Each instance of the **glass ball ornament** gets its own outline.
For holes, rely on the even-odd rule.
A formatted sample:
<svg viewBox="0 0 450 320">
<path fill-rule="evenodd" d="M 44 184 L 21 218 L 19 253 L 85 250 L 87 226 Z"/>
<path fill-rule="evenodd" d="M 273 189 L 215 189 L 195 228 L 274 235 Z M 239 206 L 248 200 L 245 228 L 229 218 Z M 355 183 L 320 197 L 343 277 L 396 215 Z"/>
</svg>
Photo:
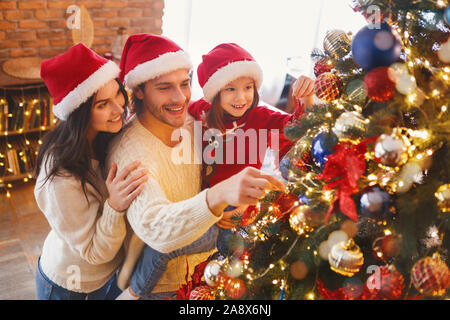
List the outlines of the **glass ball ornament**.
<svg viewBox="0 0 450 320">
<path fill-rule="evenodd" d="M 192 290 L 189 296 L 189 300 L 215 300 L 215 296 L 213 292 L 209 286 L 198 286 Z"/>
<path fill-rule="evenodd" d="M 242 298 L 246 291 L 246 287 L 245 283 L 241 279 L 229 277 L 226 278 L 224 282 L 224 288 L 226 293 L 229 298 L 236 300 Z"/>
<path fill-rule="evenodd" d="M 306 205 L 301 205 L 303 206 L 298 207 L 290 214 L 289 221 L 291 228 L 299 235 L 305 235 L 313 231 L 314 229 L 314 225 L 311 225 L 308 220 L 308 211 L 312 211 L 310 207 Z"/>
<path fill-rule="evenodd" d="M 395 93 L 395 89 L 396 85 L 394 81 L 391 81 L 392 77 L 391 73 L 394 72 L 388 67 L 384 66 L 380 66 L 373 69 L 368 72 L 364 78 L 364 88 L 366 93 L 368 97 L 375 101 L 380 102 L 386 102 L 390 100 L 394 97 Z"/>
<path fill-rule="evenodd" d="M 360 114 L 354 111 L 349 112 L 345 112 L 340 115 L 336 121 L 334 126 L 333 131 L 340 140 L 349 140 L 356 139 L 363 135 L 366 132 L 368 124 L 368 120 L 366 119 Z"/>
<path fill-rule="evenodd" d="M 249 225 L 253 223 L 257 218 L 260 212 L 259 207 L 255 206 L 248 206 L 244 211 L 240 222 L 240 226 L 244 227 Z"/>
<path fill-rule="evenodd" d="M 392 76 L 391 80 L 395 82 L 397 81 L 399 75 L 408 74 L 409 74 L 409 72 L 406 64 L 401 62 L 396 62 L 390 65 L 390 69 L 394 72 L 389 75 Z"/>
<path fill-rule="evenodd" d="M 328 256 L 328 260 L 330 265 L 331 270 L 339 274 L 347 277 L 351 277 L 359 272 L 364 262 L 364 258 L 360 248 L 354 241 L 352 238 L 347 241 L 343 241 L 336 244 L 332 247 Z"/>
<path fill-rule="evenodd" d="M 404 279 L 402 275 L 395 269 L 394 265 L 380 266 L 367 280 L 366 284 L 370 293 L 370 300 L 397 300 L 401 298 L 404 288 Z"/>
<path fill-rule="evenodd" d="M 449 288 L 450 280 L 449 268 L 447 267 L 446 263 L 441 260 L 440 255 L 437 253 L 430 257 L 426 257 L 416 262 L 411 270 L 411 281 L 415 288 L 423 295 L 437 297 L 442 296 L 447 290 Z"/>
<path fill-rule="evenodd" d="M 332 232 L 331 232 L 328 237 L 328 243 L 331 249 L 335 244 L 342 242 L 346 242 L 349 238 L 347 234 L 344 231 L 340 230 L 336 230 Z"/>
<path fill-rule="evenodd" d="M 297 280 L 301 280 L 305 278 L 307 276 L 308 272 L 308 268 L 306 264 L 302 261 L 295 261 L 291 264 L 290 269 L 290 273 L 293 278 Z"/>
<path fill-rule="evenodd" d="M 402 47 L 400 39 L 398 35 L 386 22 L 381 23 L 380 28 L 374 28 L 369 25 L 362 28 L 354 37 L 352 43 L 352 56 L 356 63 L 365 70 L 370 70 L 380 66 L 388 66 L 399 59 Z"/>
<path fill-rule="evenodd" d="M 206 283 L 211 287 L 215 287 L 219 284 L 222 271 L 221 268 L 221 264 L 219 261 L 215 260 L 211 260 L 206 266 L 204 270 L 204 278 Z"/>
<path fill-rule="evenodd" d="M 350 81 L 345 88 L 344 91 L 348 98 L 352 103 L 359 104 L 363 104 L 367 97 L 367 95 L 364 89 L 364 81 L 360 79 L 355 79 L 351 81 Z"/>
<path fill-rule="evenodd" d="M 245 250 L 250 244 L 249 236 L 244 226 L 239 228 L 227 229 L 219 229 L 216 245 L 218 251 L 222 256 L 227 257 L 239 257 L 243 254 Z"/>
<path fill-rule="evenodd" d="M 273 202 L 272 207 L 272 213 L 279 219 L 281 219 L 288 215 L 299 206 L 298 200 L 298 196 L 292 193 L 288 193 L 282 192 L 278 194 Z"/>
<path fill-rule="evenodd" d="M 288 157 L 285 156 L 279 163 L 279 169 L 283 178 L 288 181 L 295 181 L 295 179 L 294 178 L 290 176 L 291 168 L 290 170 L 292 160 Z"/>
<path fill-rule="evenodd" d="M 317 78 L 320 74 L 327 72 L 329 72 L 332 70 L 333 66 L 331 62 L 328 58 L 322 58 L 315 63 L 314 68 L 314 73 Z"/>
<path fill-rule="evenodd" d="M 390 260 L 395 257 L 400 253 L 400 248 L 402 241 L 401 235 L 389 234 L 390 235 L 385 235 L 381 237 L 376 238 L 373 242 L 372 246 L 373 252 L 374 257 L 380 260 L 385 261 Z"/>
<path fill-rule="evenodd" d="M 408 161 L 409 157 L 409 153 L 408 149 L 411 144 L 407 137 L 401 134 L 400 130 L 394 130 L 391 135 L 385 134 L 380 135 L 375 144 L 374 148 L 374 152 L 375 160 L 383 165 L 390 167 L 395 167 L 400 166 L 404 164 Z"/>
<path fill-rule="evenodd" d="M 358 225 L 354 222 L 353 221 L 348 219 L 348 220 L 343 221 L 341 225 L 340 226 L 340 230 L 345 232 L 349 238 L 353 238 L 357 235 L 358 231 Z"/>
<path fill-rule="evenodd" d="M 398 92 L 404 95 L 406 95 L 410 94 L 415 91 L 415 90 L 417 86 L 415 77 L 409 74 L 402 74 L 398 76 L 398 79 L 396 83 L 396 88 Z"/>
<path fill-rule="evenodd" d="M 331 30 L 326 33 L 324 38 L 323 45 L 325 51 L 335 58 L 339 59 L 345 57 L 351 50 L 351 39 L 348 34 L 341 30 Z"/>
<path fill-rule="evenodd" d="M 236 258 L 233 258 L 224 266 L 224 270 L 227 276 L 235 278 L 239 277 L 243 272 L 244 268 L 243 264 L 241 260 Z"/>
<path fill-rule="evenodd" d="M 442 43 L 438 51 L 437 52 L 438 57 L 440 61 L 447 64 L 450 63 L 450 37 L 446 42 Z"/>
<path fill-rule="evenodd" d="M 322 131 L 317 134 L 313 140 L 311 148 L 311 152 L 313 159 L 317 166 L 323 168 L 327 160 L 327 156 L 335 152 L 335 146 L 339 141 L 337 136 L 332 132 Z"/>
<path fill-rule="evenodd" d="M 379 186 L 374 186 L 366 189 L 362 192 L 362 196 L 360 198 L 360 209 L 363 214 L 368 217 L 377 221 L 382 221 L 386 219 L 390 216 L 391 212 L 392 202 L 391 196 L 387 192 L 382 190 Z"/>
<path fill-rule="evenodd" d="M 443 184 L 445 185 L 441 185 L 435 193 L 435 197 L 437 200 L 437 204 L 442 213 L 450 212 L 450 184 Z"/>
<path fill-rule="evenodd" d="M 331 102 L 339 98 L 342 92 L 342 88 L 343 84 L 339 76 L 330 72 L 326 72 L 319 75 L 316 79 L 314 84 L 314 88 L 316 96 L 321 100 L 327 102 Z"/>
</svg>

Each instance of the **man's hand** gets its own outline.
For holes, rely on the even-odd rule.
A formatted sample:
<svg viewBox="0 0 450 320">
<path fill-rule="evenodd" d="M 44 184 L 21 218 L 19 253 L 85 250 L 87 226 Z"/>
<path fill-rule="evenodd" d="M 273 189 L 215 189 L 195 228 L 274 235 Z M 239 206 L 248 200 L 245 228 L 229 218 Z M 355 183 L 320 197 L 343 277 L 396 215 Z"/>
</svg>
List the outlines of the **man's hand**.
<svg viewBox="0 0 450 320">
<path fill-rule="evenodd" d="M 210 209 L 215 215 L 219 216 L 226 207 L 226 206 L 231 205 L 237 207 L 243 205 L 256 205 L 259 199 L 263 197 L 267 191 L 275 190 L 284 191 L 285 187 L 282 182 L 267 174 L 266 174 L 259 170 L 252 167 L 247 167 L 237 174 L 223 181 L 211 188 L 207 192 L 207 202 Z"/>
</svg>

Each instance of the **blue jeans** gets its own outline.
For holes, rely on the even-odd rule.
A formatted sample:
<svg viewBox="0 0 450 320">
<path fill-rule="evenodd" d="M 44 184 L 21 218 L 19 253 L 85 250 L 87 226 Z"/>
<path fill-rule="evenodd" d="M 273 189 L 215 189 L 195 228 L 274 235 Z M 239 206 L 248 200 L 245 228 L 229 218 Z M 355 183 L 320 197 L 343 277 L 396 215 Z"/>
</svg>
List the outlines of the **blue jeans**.
<svg viewBox="0 0 450 320">
<path fill-rule="evenodd" d="M 90 293 L 81 293 L 68 290 L 56 284 L 47 277 L 42 270 L 40 264 L 40 257 L 39 257 L 36 269 L 35 279 L 36 285 L 36 295 L 38 300 L 114 300 L 122 291 L 117 287 L 116 272 L 104 286 Z"/>
<path fill-rule="evenodd" d="M 214 225 L 198 239 L 192 243 L 184 247 L 166 254 L 158 251 L 148 246 L 145 247 L 141 255 L 131 276 L 130 285 L 132 291 L 144 299 L 151 299 L 160 300 L 175 294 L 171 292 L 152 294 L 151 292 L 166 270 L 169 261 L 179 256 L 184 255 L 206 252 L 215 249 L 218 234 L 220 228 Z"/>
</svg>

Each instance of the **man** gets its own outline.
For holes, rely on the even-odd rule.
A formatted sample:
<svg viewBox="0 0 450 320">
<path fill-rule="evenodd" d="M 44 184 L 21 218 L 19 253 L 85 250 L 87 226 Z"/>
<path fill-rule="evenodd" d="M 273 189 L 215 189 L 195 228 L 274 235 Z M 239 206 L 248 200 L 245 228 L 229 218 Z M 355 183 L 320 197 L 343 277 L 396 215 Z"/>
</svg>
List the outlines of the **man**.
<svg viewBox="0 0 450 320">
<path fill-rule="evenodd" d="M 130 275 L 145 244 L 161 253 L 168 253 L 181 248 L 197 240 L 212 226 L 216 223 L 225 227 L 230 225 L 230 217 L 221 212 L 229 205 L 236 206 L 256 203 L 265 194 L 265 190 L 284 190 L 284 185 L 276 179 L 253 168 L 246 169 L 211 188 L 201 191 L 201 183 L 200 176 L 201 164 L 193 159 L 190 163 L 172 161 L 173 154 L 178 152 L 176 149 L 187 142 L 171 138 L 182 129 L 192 134 L 180 138 L 189 139 L 194 136 L 192 118 L 186 119 L 186 113 L 191 94 L 190 83 L 190 70 L 192 66 L 188 55 L 180 47 L 170 40 L 161 36 L 145 34 L 137 34 L 129 37 L 124 49 L 121 62 L 121 76 L 127 86 L 133 90 L 134 104 L 136 115 L 124 129 L 121 134 L 112 141 L 107 162 L 108 167 L 115 161 L 119 170 L 132 159 L 140 159 L 143 167 L 149 171 L 149 177 L 142 192 L 132 203 L 127 212 L 128 222 L 133 232 L 128 232 L 125 242 L 126 257 L 118 279 L 118 285 L 123 289 L 127 286 Z M 170 297 L 185 282 L 186 260 L 192 273 L 195 265 L 205 260 L 212 253 L 208 252 L 177 257 L 170 261 L 164 274 L 152 291 L 156 298 Z"/>
</svg>

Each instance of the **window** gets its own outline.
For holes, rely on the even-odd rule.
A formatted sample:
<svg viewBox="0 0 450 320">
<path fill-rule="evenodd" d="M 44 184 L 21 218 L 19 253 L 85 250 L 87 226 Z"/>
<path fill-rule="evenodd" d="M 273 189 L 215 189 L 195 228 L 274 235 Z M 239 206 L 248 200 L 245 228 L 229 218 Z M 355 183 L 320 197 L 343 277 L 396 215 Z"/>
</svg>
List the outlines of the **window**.
<svg viewBox="0 0 450 320">
<path fill-rule="evenodd" d="M 263 68 L 264 74 L 264 81 L 263 86 L 275 81 L 284 81 L 284 75 L 288 72 L 295 76 L 302 74 L 312 76 L 312 63 L 310 57 L 311 50 L 317 47 L 322 48 L 322 40 L 327 30 L 338 29 L 350 31 L 354 34 L 365 24 L 365 20 L 359 13 L 355 13 L 351 7 L 352 0 L 320 0 L 316 1 L 298 0 L 166 0 L 163 21 L 163 34 L 174 40 L 190 53 L 195 67 L 200 63 L 202 54 L 206 53 L 216 45 L 223 42 L 235 42 L 249 51 Z M 201 92 L 195 77 L 193 83 L 193 99 L 201 97 Z M 294 57 L 289 66 L 287 62 L 289 57 Z"/>
</svg>

